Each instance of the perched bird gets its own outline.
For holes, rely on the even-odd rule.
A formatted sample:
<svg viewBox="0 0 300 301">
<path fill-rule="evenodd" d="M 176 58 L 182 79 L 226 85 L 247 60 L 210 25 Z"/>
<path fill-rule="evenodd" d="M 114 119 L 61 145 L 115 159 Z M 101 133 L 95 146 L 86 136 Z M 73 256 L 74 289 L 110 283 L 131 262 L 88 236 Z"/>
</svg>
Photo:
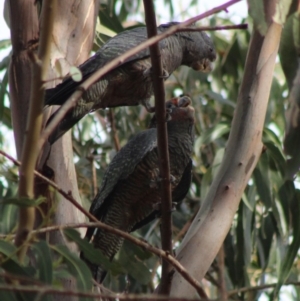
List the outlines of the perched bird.
<svg viewBox="0 0 300 301">
<path fill-rule="evenodd" d="M 161 202 L 161 191 L 159 181 L 159 169 L 155 115 L 151 123 L 152 127 L 135 135 L 115 156 L 105 172 L 100 189 L 92 203 L 90 211 L 97 219 L 113 227 L 129 232 L 134 231 L 157 217 L 159 213 L 157 207 Z M 167 125 L 170 165 L 172 198 L 172 202 L 181 202 L 190 188 L 192 164 L 191 156 L 193 148 L 194 134 L 194 109 L 191 105 L 191 99 L 185 96 L 180 98 L 173 98 L 165 103 L 170 115 Z M 111 260 L 120 248 L 123 242 L 123 238 L 97 228 L 88 228 L 86 235 L 87 239 L 106 256 Z M 81 258 L 85 260 L 90 267 L 95 281 L 102 282 L 106 274 L 102 268 L 90 262 L 81 253 Z"/>
<path fill-rule="evenodd" d="M 149 109 L 150 107 L 148 102 L 153 93 L 151 70 L 151 63 L 149 49 L 147 48 L 131 57 L 104 76 L 87 90 L 74 108 L 70 110 L 49 138 L 49 142 L 52 144 L 83 117 L 90 112 L 101 108 L 121 106 L 133 106 L 142 103 Z M 211 71 L 211 63 L 216 59 L 216 53 L 211 39 L 203 32 L 190 32 L 189 31 L 176 33 L 159 42 L 159 45 L 164 73 L 166 78 L 177 68 L 182 65 L 190 66 L 195 70 L 206 72 Z M 127 30 L 120 33 L 109 40 L 97 51 L 95 55 L 78 67 L 82 73 L 82 80 L 76 83 L 71 77 L 67 77 L 63 82 L 54 88 L 46 90 L 45 105 L 62 105 L 71 96 L 78 86 L 95 72 L 109 62 L 130 49 L 144 42 L 147 38 L 147 34 L 146 27 L 140 27 Z M 173 25 L 179 23 L 173 22 L 161 25 L 157 28 L 158 34 L 164 32 Z"/>
</svg>

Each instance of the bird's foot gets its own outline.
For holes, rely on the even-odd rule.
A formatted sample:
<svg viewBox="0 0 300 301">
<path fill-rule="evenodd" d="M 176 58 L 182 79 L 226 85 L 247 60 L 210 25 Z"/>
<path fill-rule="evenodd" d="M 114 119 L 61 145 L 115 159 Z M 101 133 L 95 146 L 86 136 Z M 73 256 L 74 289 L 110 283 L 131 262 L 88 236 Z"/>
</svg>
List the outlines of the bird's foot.
<svg viewBox="0 0 300 301">
<path fill-rule="evenodd" d="M 151 113 L 155 113 L 155 106 L 151 106 L 148 101 L 147 101 L 143 103 L 147 111 L 147 112 Z M 168 108 L 166 110 L 166 122 L 170 121 L 172 119 L 171 116 L 172 109 Z"/>
<path fill-rule="evenodd" d="M 149 76 L 153 74 L 153 70 L 152 67 L 150 67 L 146 69 L 145 70 L 143 73 L 144 76 Z M 165 79 L 167 79 L 170 75 L 168 71 L 164 69 L 162 71 L 162 76 L 161 74 L 160 78 Z"/>
<path fill-rule="evenodd" d="M 170 75 L 167 70 L 163 69 L 163 72 L 161 73 L 163 73 L 161 77 L 159 78 L 167 79 Z"/>
</svg>

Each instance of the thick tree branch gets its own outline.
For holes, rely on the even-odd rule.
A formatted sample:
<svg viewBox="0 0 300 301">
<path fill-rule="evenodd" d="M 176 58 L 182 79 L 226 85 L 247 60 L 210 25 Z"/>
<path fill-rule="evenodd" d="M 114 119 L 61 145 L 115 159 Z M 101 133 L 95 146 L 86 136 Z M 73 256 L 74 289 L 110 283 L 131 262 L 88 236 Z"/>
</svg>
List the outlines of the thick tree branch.
<svg viewBox="0 0 300 301">
<path fill-rule="evenodd" d="M 185 28 L 193 23 L 209 16 L 225 9 L 242 0 L 231 0 L 222 5 L 221 5 L 195 17 L 191 18 L 186 21 L 174 26 L 167 30 L 163 33 L 151 38 L 144 42 L 121 55 L 107 64 L 102 68 L 93 73 L 88 79 L 78 86 L 77 90 L 72 94 L 61 107 L 58 113 L 54 117 L 45 130 L 43 131 L 39 141 L 39 149 L 41 149 L 51 133 L 52 133 L 60 121 L 62 120 L 69 110 L 73 108 L 77 103 L 81 97 L 84 92 L 93 84 L 106 74 L 113 69 L 117 67 L 130 57 L 144 49 L 153 45 L 163 39 L 173 34 L 178 30 Z"/>
<path fill-rule="evenodd" d="M 42 20 L 41 29 L 41 36 L 38 53 L 39 59 L 32 52 L 30 55 L 33 63 L 32 68 L 32 80 L 31 95 L 29 111 L 29 116 L 27 124 L 26 136 L 22 154 L 22 161 L 23 163 L 20 168 L 19 196 L 32 199 L 34 196 L 34 171 L 39 152 L 38 146 L 38 142 L 42 124 L 42 118 L 43 102 L 40 100 L 44 98 L 44 90 L 43 85 L 46 79 L 50 57 L 50 39 L 52 30 L 56 0 L 48 0 L 44 2 L 43 7 L 48 12 Z M 19 254 L 19 258 L 22 263 L 27 250 L 27 245 L 23 243 L 28 239 L 28 235 L 33 228 L 35 217 L 35 208 L 33 207 L 19 208 L 19 223 L 15 243 L 18 247 L 24 244 L 20 249 Z"/>
<path fill-rule="evenodd" d="M 200 282 L 217 254 L 230 228 L 234 216 L 238 208 L 242 194 L 259 159 L 263 148 L 262 139 L 262 134 L 277 52 L 280 40 L 282 25 L 271 23 L 264 38 L 256 29 L 253 34 L 248 52 L 245 71 L 232 124 L 229 138 L 222 163 L 199 212 L 193 222 L 180 247 L 177 258 Z M 176 296 L 193 296 L 193 291 L 180 280 L 181 276 L 175 273 L 172 284 L 171 295 Z"/>
<path fill-rule="evenodd" d="M 157 43 L 149 47 L 152 67 L 152 77 L 155 100 L 155 110 L 157 121 L 157 138 L 159 161 L 159 166 L 161 181 L 161 192 L 162 196 L 161 209 L 161 225 L 160 229 L 161 233 L 161 241 L 162 249 L 170 254 L 173 254 L 172 249 L 172 201 L 170 181 L 170 166 L 168 148 L 168 139 L 166 123 L 165 93 L 164 89 L 163 70 L 161 59 L 161 55 L 158 43 Z M 155 37 L 157 34 L 157 27 L 153 1 L 148 0 L 144 0 L 145 20 L 146 22 L 148 38 Z M 162 263 L 162 276 L 159 290 L 159 294 L 169 295 L 171 285 L 172 273 L 172 267 L 168 262 L 164 261 Z"/>
</svg>

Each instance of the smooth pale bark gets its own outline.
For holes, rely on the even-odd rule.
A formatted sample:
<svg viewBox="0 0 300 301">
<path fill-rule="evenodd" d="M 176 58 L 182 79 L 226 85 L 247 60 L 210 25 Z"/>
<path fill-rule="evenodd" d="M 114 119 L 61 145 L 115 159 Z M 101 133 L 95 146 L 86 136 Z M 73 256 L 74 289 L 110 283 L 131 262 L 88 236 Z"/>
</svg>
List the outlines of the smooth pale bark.
<svg viewBox="0 0 300 301">
<path fill-rule="evenodd" d="M 57 12 L 55 18 L 52 38 L 51 59 L 50 63 L 53 70 L 49 75 L 49 79 L 57 78 L 57 74 L 54 70 L 59 60 L 60 70 L 63 75 L 68 74 L 70 66 L 82 64 L 89 56 L 93 44 L 96 19 L 98 11 L 98 1 L 94 0 L 76 1 L 78 0 L 65 0 L 59 1 Z M 54 181 L 62 188 L 66 191 L 70 191 L 77 202 L 81 204 L 78 187 L 75 168 L 73 160 L 73 151 L 72 150 L 71 131 L 67 133 L 53 145 L 46 165 L 54 171 Z M 54 193 L 47 197 L 49 201 L 48 206 L 55 205 L 55 214 L 51 220 L 51 224 L 58 225 L 68 223 L 84 222 L 84 215 L 76 209 L 71 203 L 67 201 L 59 194 Z M 70 250 L 77 251 L 76 246 L 67 242 L 64 238 L 61 232 L 56 231 L 50 234 L 49 241 L 53 244 L 67 244 Z M 74 279 L 66 279 L 63 286 L 67 289 L 76 289 L 76 283 Z M 73 296 L 55 296 L 55 300 L 61 301 L 70 300 L 76 300 L 77 298 Z M 48 88 L 57 85 L 60 81 L 49 81 Z M 49 144 L 44 147 L 44 155 L 49 153 Z M 48 116 L 56 108 L 51 108 L 44 114 Z"/>
<path fill-rule="evenodd" d="M 9 0 L 6 3 L 9 14 L 11 34 L 12 50 L 12 56 L 9 68 L 9 85 L 11 104 L 12 121 L 13 125 L 16 149 L 18 159 L 21 159 L 22 148 L 24 140 L 27 118 L 28 114 L 31 84 L 31 63 L 27 51 L 31 49 L 37 48 L 37 44 L 39 35 L 39 26 L 36 6 L 34 4 L 36 0 Z"/>
<path fill-rule="evenodd" d="M 244 190 L 255 167 L 263 149 L 262 134 L 276 57 L 278 50 L 282 28 L 282 26 L 275 23 L 271 23 L 264 38 L 258 31 L 254 31 L 249 48 L 242 85 L 239 95 L 230 135 L 222 163 L 201 209 L 195 218 L 177 253 L 177 258 L 193 277 L 201 281 L 217 254 L 231 226 L 232 221 L 237 210 Z M 171 291 L 171 296 L 190 298 L 194 297 L 196 292 L 179 274 L 175 272 L 172 284 Z"/>
<path fill-rule="evenodd" d="M 53 40 L 51 52 L 51 67 L 55 68 L 59 62 L 60 68 L 63 75 L 67 74 L 70 66 L 81 64 L 89 57 L 93 42 L 96 19 L 98 11 L 98 1 L 94 0 L 76 1 L 78 0 L 66 0 L 58 2 L 58 9 L 55 18 L 52 40 Z M 73 154 L 71 136 L 71 131 L 69 131 L 51 147 L 51 151 L 47 164 L 54 172 L 54 179 L 56 183 L 66 191 L 70 191 L 76 200 L 81 203 L 79 194 L 75 168 L 73 161 Z M 83 214 L 76 209 L 71 203 L 67 201 L 59 194 L 52 194 L 49 196 L 50 204 L 55 203 L 55 213 L 51 221 L 52 224 L 62 224 L 76 222 L 82 222 L 85 220 Z M 50 243 L 57 244 L 67 244 L 71 250 L 76 251 L 76 246 L 67 242 L 64 238 L 61 232 L 56 231 L 50 234 Z M 77 286 L 73 278 L 64 282 L 65 289 L 73 289 Z M 77 298 L 73 296 L 56 296 L 56 300 L 62 301 L 67 300 L 76 300 Z M 57 78 L 57 73 L 52 72 L 48 78 Z M 50 81 L 48 87 L 55 86 L 58 82 Z M 45 145 L 44 151 L 47 155 L 49 145 Z M 55 108 L 50 108 L 45 114 L 49 115 L 49 111 L 53 111 Z"/>
<path fill-rule="evenodd" d="M 93 42 L 95 25 L 98 9 L 98 2 L 94 0 L 78 1 L 72 0 L 66 1 L 59 1 L 57 13 L 55 16 L 53 33 L 52 38 L 53 42 L 51 52 L 51 66 L 53 69 L 57 66 L 59 61 L 60 68 L 63 75 L 67 74 L 70 66 L 81 64 L 89 57 Z M 76 200 L 81 203 L 79 194 L 75 169 L 73 161 L 73 154 L 71 138 L 71 131 L 56 142 L 51 148 L 51 152 L 47 164 L 54 172 L 54 179 L 56 183 L 66 191 L 70 191 Z M 59 194 L 52 195 L 53 200 L 56 204 L 55 214 L 52 220 L 52 224 L 62 224 L 72 222 L 80 222 L 84 221 L 84 216 Z M 56 232 L 51 235 L 50 240 L 53 243 L 66 243 L 60 232 Z M 48 78 L 57 78 L 57 73 L 52 71 Z M 58 82 L 50 81 L 48 87 L 55 86 Z M 47 154 L 49 145 L 43 150 Z M 51 107 L 49 111 L 54 110 Z"/>
<path fill-rule="evenodd" d="M 8 0 L 7 5 L 10 12 L 11 35 L 13 48 L 13 53 L 9 71 L 9 84 L 11 96 L 11 107 L 17 155 L 20 159 L 23 146 L 28 112 L 31 82 L 31 62 L 28 57 L 28 50 L 34 50 L 38 49 L 39 25 L 37 7 L 34 0 Z M 64 76 L 68 71 L 69 65 L 77 65 L 85 61 L 89 56 L 93 42 L 95 25 L 98 9 L 98 1 L 94 0 L 79 1 L 75 0 L 58 1 L 58 7 L 55 17 L 52 38 L 51 60 L 50 64 L 53 69 L 59 59 L 61 72 Z M 75 170 L 73 160 L 72 144 L 69 133 L 52 147 L 47 165 L 53 170 L 55 180 L 65 191 L 70 191 L 75 199 L 80 203 Z M 60 224 L 83 221 L 83 217 L 75 207 L 58 195 L 48 196 L 48 210 L 55 202 L 55 210 L 51 223 Z M 54 244 L 66 243 L 61 233 L 50 234 L 50 241 Z M 45 185 L 37 184 L 36 193 L 44 195 L 48 194 Z M 64 284 L 67 289 L 74 289 L 75 283 L 70 280 Z M 71 300 L 75 297 L 63 296 L 57 296 L 56 300 Z M 52 79 L 59 77 L 52 70 L 47 78 Z M 55 86 L 59 81 L 49 81 L 47 87 Z M 35 225 L 39 225 L 42 221 L 41 215 Z M 49 154 L 49 147 L 44 149 L 44 154 Z M 70 247 L 75 251 L 75 246 Z M 47 207 L 44 212 L 47 213 Z"/>
</svg>

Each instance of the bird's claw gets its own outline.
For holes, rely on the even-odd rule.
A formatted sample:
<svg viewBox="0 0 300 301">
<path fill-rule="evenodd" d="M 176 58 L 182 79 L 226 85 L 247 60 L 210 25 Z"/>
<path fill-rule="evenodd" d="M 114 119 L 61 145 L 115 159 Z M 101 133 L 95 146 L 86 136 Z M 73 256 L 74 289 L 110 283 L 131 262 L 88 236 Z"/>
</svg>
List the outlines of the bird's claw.
<svg viewBox="0 0 300 301">
<path fill-rule="evenodd" d="M 143 73 L 144 76 L 148 76 L 152 75 L 153 72 L 152 67 L 148 67 L 150 68 L 145 69 Z M 167 79 L 170 75 L 167 70 L 163 69 L 162 74 L 160 77 L 160 78 L 165 79 Z"/>
<path fill-rule="evenodd" d="M 160 78 L 167 79 L 170 75 L 167 70 L 163 69 L 163 70 L 162 74 L 163 73 L 161 77 L 160 75 Z"/>
</svg>

